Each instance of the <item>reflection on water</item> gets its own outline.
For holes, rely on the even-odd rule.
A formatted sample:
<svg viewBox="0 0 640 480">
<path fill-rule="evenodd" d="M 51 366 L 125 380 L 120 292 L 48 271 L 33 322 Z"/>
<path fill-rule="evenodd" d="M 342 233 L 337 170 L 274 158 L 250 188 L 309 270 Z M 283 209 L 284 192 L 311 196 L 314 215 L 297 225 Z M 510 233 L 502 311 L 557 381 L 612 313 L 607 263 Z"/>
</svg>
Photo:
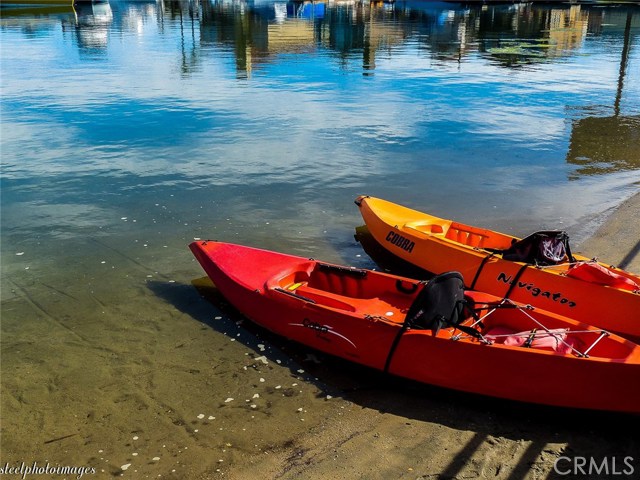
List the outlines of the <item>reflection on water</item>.
<svg viewBox="0 0 640 480">
<path fill-rule="evenodd" d="M 638 128 L 640 88 L 637 41 L 640 28 L 639 8 L 629 5 L 606 8 L 559 4 L 519 4 L 473 5 L 449 2 L 398 1 L 394 2 L 140 1 L 115 0 L 63 6 L 2 7 L 3 47 L 3 235 L 15 239 L 55 220 L 41 211 L 62 211 L 72 204 L 87 212 L 103 212 L 105 207 L 137 208 L 137 196 L 178 193 L 184 212 L 211 200 L 259 222 L 261 209 L 294 224 L 302 208 L 307 210 L 310 225 L 328 205 L 291 205 L 284 197 L 325 198 L 376 190 L 408 205 L 429 201 L 446 216 L 459 218 L 459 211 L 494 222 L 508 222 L 517 210 L 520 221 L 546 221 L 546 212 L 553 211 L 557 219 L 578 218 L 611 206 L 599 203 L 606 190 L 628 184 L 628 176 L 638 169 Z M 578 205 L 565 203 L 567 180 L 616 173 L 594 181 L 603 191 L 585 196 Z M 66 217 L 47 231 L 59 238 L 74 237 L 76 230 L 65 233 Z M 19 226 L 9 223 L 20 216 L 31 220 Z M 232 195 L 241 195 L 246 203 L 228 201 Z"/>
<path fill-rule="evenodd" d="M 347 264 L 373 267 L 362 235 L 354 240 L 354 230 L 362 221 L 352 199 L 361 194 L 371 194 L 444 217 L 522 236 L 539 229 L 564 228 L 575 238 L 590 234 L 591 220 L 637 190 L 640 101 L 640 11 L 632 5 L 603 7 L 557 4 L 474 4 L 443 2 L 140 1 L 112 0 L 101 3 L 53 6 L 1 7 L 2 118 L 1 241 L 3 458 L 38 459 L 45 444 L 47 459 L 63 464 L 95 464 L 97 454 L 105 470 L 116 477 L 127 463 L 140 477 L 203 478 L 217 469 L 226 472 L 254 452 L 264 452 L 330 417 L 339 409 L 296 373 L 299 368 L 258 361 L 260 344 L 229 315 L 200 300 L 190 282 L 204 275 L 185 246 L 195 238 L 214 238 Z M 131 455 L 133 435 L 145 441 L 144 465 Z M 309 404 L 304 423 L 290 423 L 291 412 Z M 275 386 L 301 383 L 286 399 Z M 260 392 L 255 410 L 238 404 Z M 198 420 L 199 414 L 215 417 L 218 424 Z M 172 477 L 172 468 L 186 468 L 184 476 Z M 211 445 L 222 447 L 212 458 Z"/>
<path fill-rule="evenodd" d="M 106 47 L 109 24 L 114 20 L 111 4 L 116 8 L 116 30 L 138 32 L 154 18 L 161 30 L 168 22 L 178 22 L 183 46 L 190 46 L 188 54 L 197 58 L 197 51 L 210 46 L 227 46 L 234 52 L 239 76 L 250 76 L 252 70 L 276 56 L 288 53 L 305 53 L 325 47 L 346 64 L 360 59 L 364 75 L 375 68 L 375 55 L 392 55 L 404 45 L 410 44 L 434 58 L 444 61 L 460 62 L 477 53 L 496 63 L 511 67 L 550 60 L 569 55 L 581 47 L 588 36 L 610 34 L 626 15 L 629 20 L 629 28 L 637 28 L 640 21 L 634 7 L 607 9 L 576 5 L 541 6 L 528 3 L 488 6 L 450 2 L 398 1 L 393 2 L 348 0 L 343 2 L 252 2 L 217 0 L 148 0 L 129 3 L 123 0 L 111 0 L 111 2 L 84 2 L 69 6 L 17 8 L 3 8 L 3 25 L 17 24 L 16 17 L 51 15 L 73 10 L 73 17 L 60 16 L 63 24 L 76 26 L 81 46 Z"/>
<path fill-rule="evenodd" d="M 181 22 L 193 22 L 195 18 L 200 28 L 201 47 L 210 42 L 230 45 L 235 51 L 239 71 L 249 76 L 252 69 L 282 53 L 304 53 L 317 48 L 326 48 L 345 61 L 361 59 L 364 72 L 375 69 L 376 54 L 393 54 L 394 50 L 406 44 L 412 44 L 436 58 L 446 61 L 461 62 L 467 56 L 479 52 L 496 62 L 509 66 L 538 62 L 571 54 L 572 50 L 579 49 L 587 35 L 601 34 L 605 25 L 620 12 L 606 12 L 602 9 L 586 9 L 579 5 L 556 7 L 542 7 L 525 4 L 505 6 L 462 6 L 454 3 L 410 1 L 400 1 L 391 3 L 350 1 L 330 3 L 318 2 L 262 3 L 251 9 L 244 3 L 220 1 L 203 2 L 200 9 L 194 9 L 194 2 L 165 1 L 161 2 L 165 10 L 175 15 L 179 12 Z"/>
<path fill-rule="evenodd" d="M 575 174 L 582 175 L 589 175 L 606 173 L 618 170 L 640 170 L 640 116 L 587 116 L 573 122 L 570 144 L 567 159 L 572 164 L 580 166 Z"/>
<path fill-rule="evenodd" d="M 88 51 L 104 50 L 107 46 L 110 25 L 113 19 L 113 15 L 111 5 L 106 1 L 102 2 L 91 2 L 77 3 L 73 5 L 75 20 L 72 24 L 68 25 L 63 24 L 63 28 L 67 27 L 77 33 L 78 45 L 81 50 Z"/>
<path fill-rule="evenodd" d="M 630 10 L 626 16 L 626 21 L 624 25 L 624 42 L 620 57 L 620 65 L 615 99 L 611 111 L 612 115 L 600 114 L 588 106 L 578 120 L 573 120 L 570 141 L 570 145 L 567 157 L 569 163 L 581 166 L 577 173 L 586 175 L 603 173 L 619 170 L 640 168 L 640 115 L 633 116 L 621 114 L 621 103 L 623 97 L 626 73 L 628 68 L 632 42 L 631 33 L 633 21 L 633 15 Z"/>
<path fill-rule="evenodd" d="M 3 131 L 5 179 L 31 181 L 51 174 L 68 175 L 66 196 L 100 191 L 82 173 L 94 171 L 123 182 L 129 190 L 159 186 L 264 185 L 287 184 L 303 190 L 370 184 L 373 172 L 382 186 L 388 180 L 404 185 L 409 177 L 416 183 L 454 178 L 458 188 L 473 197 L 487 189 L 499 197 L 501 189 L 537 188 L 586 175 L 637 170 L 638 166 L 638 50 L 636 46 L 640 22 L 638 8 L 628 5 L 613 8 L 546 4 L 471 5 L 451 2 L 346 2 L 138 1 L 113 0 L 52 7 L 2 8 L 4 90 Z M 37 61 L 26 70 L 23 56 Z M 409 199 L 418 198 L 409 184 Z M 558 156 L 567 163 L 558 169 Z M 57 201 L 58 191 L 46 200 Z M 472 170 L 475 179 L 461 173 Z"/>
</svg>

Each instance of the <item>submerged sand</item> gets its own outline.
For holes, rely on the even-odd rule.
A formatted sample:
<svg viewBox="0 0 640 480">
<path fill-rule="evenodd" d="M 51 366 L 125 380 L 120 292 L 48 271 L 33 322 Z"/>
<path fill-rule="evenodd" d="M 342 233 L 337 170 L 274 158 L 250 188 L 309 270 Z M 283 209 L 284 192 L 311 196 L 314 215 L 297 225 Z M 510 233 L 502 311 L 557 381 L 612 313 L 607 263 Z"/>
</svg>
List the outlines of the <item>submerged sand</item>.
<svg viewBox="0 0 640 480">
<path fill-rule="evenodd" d="M 145 267 L 145 258 L 135 259 L 140 278 L 119 278 L 117 261 L 98 278 L 86 278 L 85 288 L 56 283 L 56 278 L 36 277 L 26 270 L 3 283 L 2 364 L 2 445 L 0 466 L 72 467 L 90 469 L 81 478 L 260 479 L 408 479 L 477 478 L 520 479 L 567 478 L 553 471 L 557 460 L 560 472 L 573 471 L 575 459 L 592 458 L 613 473 L 640 472 L 640 421 L 636 417 L 540 407 L 469 395 L 403 381 L 317 354 L 273 336 L 249 324 L 217 298 L 206 301 L 190 282 L 198 269 L 188 251 L 183 253 L 186 269 L 171 279 Z M 575 250 L 640 272 L 640 194 L 613 211 L 598 231 Z M 110 284 L 131 282 L 130 294 L 115 297 Z M 113 245 L 95 245 L 99 255 L 118 250 Z M 38 478 L 79 478 L 76 474 L 44 475 Z M 121 253 L 113 257 L 130 262 Z"/>
</svg>

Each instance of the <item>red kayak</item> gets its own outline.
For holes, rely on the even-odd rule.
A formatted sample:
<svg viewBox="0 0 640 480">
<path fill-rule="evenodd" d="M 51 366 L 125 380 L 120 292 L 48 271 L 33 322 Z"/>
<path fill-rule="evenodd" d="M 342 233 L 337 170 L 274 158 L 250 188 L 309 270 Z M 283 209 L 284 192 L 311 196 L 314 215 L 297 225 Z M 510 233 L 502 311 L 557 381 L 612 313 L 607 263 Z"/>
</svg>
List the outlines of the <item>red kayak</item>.
<svg viewBox="0 0 640 480">
<path fill-rule="evenodd" d="M 447 271 L 426 283 L 376 271 L 346 267 L 260 249 L 213 241 L 196 241 L 189 246 L 196 258 L 223 295 L 245 316 L 268 330 L 323 352 L 392 374 L 433 385 L 513 400 L 565 407 L 640 413 L 640 346 L 620 337 L 562 316 L 480 292 L 465 290 L 461 274 Z"/>
</svg>

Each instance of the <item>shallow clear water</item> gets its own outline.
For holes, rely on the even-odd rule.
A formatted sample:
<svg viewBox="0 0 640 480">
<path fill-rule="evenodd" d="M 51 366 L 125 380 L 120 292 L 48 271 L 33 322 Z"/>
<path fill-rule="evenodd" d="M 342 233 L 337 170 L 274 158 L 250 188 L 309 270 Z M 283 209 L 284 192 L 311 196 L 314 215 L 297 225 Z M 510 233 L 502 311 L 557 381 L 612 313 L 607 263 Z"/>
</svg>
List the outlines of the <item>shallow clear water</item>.
<svg viewBox="0 0 640 480">
<path fill-rule="evenodd" d="M 367 193 L 442 216 L 519 235 L 543 228 L 566 228 L 577 241 L 588 235 L 598 216 L 637 191 L 640 178 L 640 9 L 632 6 L 612 8 L 558 5 L 467 6 L 441 2 L 397 2 L 389 4 L 180 1 L 113 1 L 80 7 L 3 7 L 0 32 L 2 80 L 2 350 L 4 411 L 18 412 L 24 386 L 52 380 L 47 391 L 34 391 L 31 402 L 47 412 L 64 399 L 84 413 L 83 388 L 96 388 L 104 395 L 113 377 L 126 384 L 131 369 L 155 377 L 164 357 L 178 355 L 174 345 L 200 334 L 201 323 L 214 318 L 213 306 L 200 300 L 189 282 L 204 275 L 186 247 L 195 238 L 214 238 L 351 264 L 373 266 L 353 237 L 362 221 L 352 199 Z M 206 356 L 228 344 L 227 337 L 208 328 L 197 351 Z M 184 380 L 165 371 L 161 381 L 132 382 L 132 392 Z M 30 422 L 32 434 L 55 438 L 54 427 L 43 420 Z M 80 373 L 85 365 L 97 372 L 66 385 L 60 378 Z M 18 375 L 29 361 L 41 366 L 31 377 Z M 233 381 L 223 376 L 209 381 L 223 392 Z M 6 421 L 5 444 L 20 423 Z M 247 352 L 229 353 L 229 365 L 242 359 Z M 43 337 L 58 347 L 41 351 Z M 13 451 L 28 448 L 11 439 Z"/>
</svg>

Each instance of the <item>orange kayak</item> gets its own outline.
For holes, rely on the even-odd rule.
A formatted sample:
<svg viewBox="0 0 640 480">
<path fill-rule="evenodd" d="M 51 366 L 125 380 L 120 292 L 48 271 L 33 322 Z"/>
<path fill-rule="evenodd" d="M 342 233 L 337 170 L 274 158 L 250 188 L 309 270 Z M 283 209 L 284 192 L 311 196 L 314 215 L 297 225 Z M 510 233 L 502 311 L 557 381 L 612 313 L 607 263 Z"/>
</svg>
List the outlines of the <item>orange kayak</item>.
<svg viewBox="0 0 640 480">
<path fill-rule="evenodd" d="M 396 256 L 433 274 L 456 270 L 462 274 L 468 287 L 563 315 L 587 324 L 594 325 L 633 339 L 640 339 L 640 276 L 578 255 L 572 255 L 566 238 L 553 232 L 540 232 L 537 238 L 533 236 L 523 239 L 437 217 L 374 197 L 360 196 L 355 201 L 370 233 L 377 243 Z M 543 249 L 545 257 L 539 256 Z"/>
<path fill-rule="evenodd" d="M 352 268 L 250 247 L 212 241 L 196 241 L 189 247 L 212 281 L 231 304 L 252 321 L 275 333 L 320 351 L 398 376 L 447 388 L 519 401 L 574 408 L 640 413 L 640 347 L 631 341 L 553 313 L 526 307 L 483 293 L 465 290 L 459 272 L 448 272 L 432 279 L 427 283 L 376 271 Z"/>
</svg>

